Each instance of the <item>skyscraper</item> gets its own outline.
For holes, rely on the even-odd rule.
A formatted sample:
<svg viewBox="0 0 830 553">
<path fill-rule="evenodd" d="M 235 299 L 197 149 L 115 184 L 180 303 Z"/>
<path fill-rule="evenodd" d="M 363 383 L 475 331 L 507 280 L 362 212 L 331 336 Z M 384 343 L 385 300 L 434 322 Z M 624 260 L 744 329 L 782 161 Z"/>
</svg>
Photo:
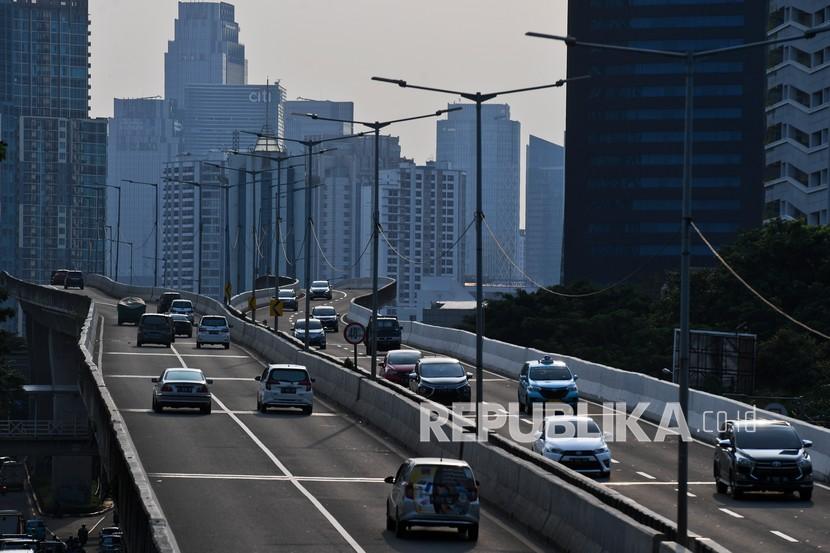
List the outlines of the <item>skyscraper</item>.
<svg viewBox="0 0 830 553">
<path fill-rule="evenodd" d="M 9 144 L 6 161 L 0 164 L 0 266 L 19 277 L 36 282 L 48 281 L 51 269 L 75 268 L 87 271 L 102 271 L 105 237 L 106 119 L 88 119 L 89 81 L 88 0 L 0 0 L 0 137 Z"/>
<path fill-rule="evenodd" d="M 172 138 L 165 110 L 166 103 L 160 99 L 145 98 L 141 99 L 114 99 L 114 117 L 109 120 L 108 161 L 107 181 L 110 185 L 121 187 L 121 240 L 133 244 L 133 283 L 137 285 L 153 285 L 155 267 L 154 256 L 163 254 L 161 247 L 155 248 L 156 233 L 154 227 L 156 205 L 161 212 L 163 189 L 144 184 L 125 183 L 123 179 L 153 183 L 160 186 L 164 163 L 172 156 L 177 145 Z M 107 227 L 115 229 L 118 221 L 117 191 L 108 188 Z M 120 260 L 121 276 L 128 274 L 123 269 L 130 266 L 129 248 L 120 248 Z M 161 245 L 161 218 L 159 218 L 158 240 Z M 108 254 L 107 259 L 107 274 L 111 274 Z M 110 246 L 109 253 L 119 250 Z M 163 283 L 159 273 L 158 284 Z M 162 271 L 162 262 L 157 265 Z"/>
<path fill-rule="evenodd" d="M 830 191 L 828 172 L 830 165 L 830 109 L 830 66 L 827 62 L 830 45 L 830 34 L 819 34 L 809 41 L 791 43 L 771 48 L 768 55 L 767 82 L 767 101 L 766 170 L 764 177 L 766 201 L 765 218 L 803 219 L 810 225 L 829 225 Z M 771 0 L 770 8 L 768 38 L 781 38 L 801 34 L 807 28 L 826 25 L 830 19 L 830 2 L 823 0 L 796 2 L 792 0 Z"/>
<path fill-rule="evenodd" d="M 168 42 L 168 50 L 165 54 L 165 99 L 171 102 L 175 110 L 186 108 L 185 87 L 194 84 L 247 84 L 247 65 L 244 45 L 239 43 L 239 25 L 235 21 L 235 9 L 233 5 L 222 2 L 178 2 L 178 17 L 175 22 L 174 39 Z"/>
<path fill-rule="evenodd" d="M 593 78 L 568 85 L 566 119 L 566 176 L 564 272 L 566 283 L 584 279 L 599 283 L 615 282 L 635 272 L 638 278 L 661 277 L 664 271 L 678 269 L 684 124 L 685 62 L 658 56 L 577 47 L 568 49 L 568 76 L 591 74 Z M 738 232 L 761 223 L 763 166 L 765 50 L 757 48 L 700 60 L 695 63 L 693 143 L 692 210 L 696 222 L 717 247 L 729 243 Z M 764 40 L 766 36 L 766 1 L 680 2 L 630 1 L 571 2 L 568 14 L 568 34 L 580 40 L 675 51 L 702 50 Z M 714 261 L 704 245 L 694 242 L 691 265 L 709 265 Z"/>
<path fill-rule="evenodd" d="M 520 188 L 520 123 L 510 119 L 510 109 L 508 104 L 484 104 L 482 108 L 482 206 L 486 220 L 501 245 L 513 261 L 515 261 L 519 223 Z M 448 169 L 464 171 L 467 175 L 465 195 L 466 211 L 463 215 L 464 225 L 473 219 L 476 207 L 476 113 L 474 104 L 459 104 L 448 107 L 461 107 L 461 110 L 448 113 L 446 119 L 437 121 L 437 140 L 436 161 L 447 164 Z M 512 283 L 517 277 L 485 227 L 483 239 L 483 267 L 485 283 Z M 475 233 L 469 232 L 466 238 L 466 250 L 465 275 L 469 278 L 475 276 Z"/>
<path fill-rule="evenodd" d="M 525 272 L 536 282 L 545 286 L 560 284 L 561 272 L 564 214 L 564 147 L 531 135 L 526 150 L 526 205 L 524 254 Z"/>
</svg>

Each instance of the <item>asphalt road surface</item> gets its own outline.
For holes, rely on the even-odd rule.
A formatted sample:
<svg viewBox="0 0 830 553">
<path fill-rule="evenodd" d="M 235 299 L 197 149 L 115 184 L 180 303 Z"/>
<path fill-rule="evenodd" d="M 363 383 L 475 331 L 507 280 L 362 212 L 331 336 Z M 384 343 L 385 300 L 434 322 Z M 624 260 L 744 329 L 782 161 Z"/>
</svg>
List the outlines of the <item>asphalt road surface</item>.
<svg viewBox="0 0 830 553">
<path fill-rule="evenodd" d="M 694 440 L 689 447 L 689 527 L 691 532 L 704 538 L 712 539 L 733 551 L 785 552 L 830 551 L 830 486 L 816 483 L 811 502 L 801 501 L 797 495 L 785 496 L 779 493 L 760 493 L 746 494 L 744 499 L 737 501 L 726 495 L 716 493 L 712 475 L 713 445 Z M 674 520 L 677 509 L 677 440 L 671 434 L 662 442 L 652 441 L 659 430 L 657 425 L 638 419 L 649 441 L 640 443 L 629 431 L 626 440 L 609 443 L 613 457 L 611 478 L 598 480 L 652 510 Z M 530 417 L 509 414 L 509 403 L 517 401 L 517 381 L 485 370 L 483 380 L 484 398 L 490 408 L 506 413 L 508 417 L 519 417 L 519 430 L 529 434 L 534 426 Z M 355 297 L 366 294 L 367 290 L 335 290 L 333 301 L 313 300 L 312 305 L 333 305 L 343 317 L 348 311 L 349 302 Z M 342 358 L 353 356 L 353 347 L 344 340 L 342 333 L 346 320 L 342 318 L 340 334 L 328 333 L 327 352 Z M 615 412 L 613 406 L 583 401 L 581 406 L 606 430 L 605 423 L 616 424 L 611 417 Z M 370 360 L 361 345 L 357 364 L 368 371 Z M 287 312 L 290 322 L 302 317 L 304 304 L 301 300 L 298 313 Z M 283 317 L 280 323 L 283 330 L 290 328 Z M 497 432 L 508 436 L 507 425 Z M 468 371 L 475 372 L 474 367 L 465 364 Z M 475 379 L 471 383 L 475 399 Z"/>
<path fill-rule="evenodd" d="M 407 453 L 387 438 L 317 397 L 314 414 L 308 417 L 289 410 L 260 414 L 255 411 L 256 375 L 261 374 L 263 363 L 235 344 L 228 350 L 208 347 L 197 350 L 193 339 L 178 338 L 172 348 L 135 345 L 136 328 L 115 323 L 116 300 L 89 288 L 78 293 L 89 295 L 98 303 L 105 320 L 96 355 L 108 387 L 125 420 L 140 458 L 183 552 L 250 552 L 305 551 L 312 552 L 439 551 L 535 552 L 552 551 L 552 547 L 516 524 L 503 522 L 485 507 L 478 544 L 470 544 L 452 530 L 416 530 L 404 541 L 385 530 L 385 501 L 390 487 L 381 480 L 394 473 Z M 151 411 L 152 377 L 159 376 L 166 367 L 200 367 L 213 382 L 213 414 L 203 416 L 195 410 L 168 410 L 158 415 Z"/>
</svg>

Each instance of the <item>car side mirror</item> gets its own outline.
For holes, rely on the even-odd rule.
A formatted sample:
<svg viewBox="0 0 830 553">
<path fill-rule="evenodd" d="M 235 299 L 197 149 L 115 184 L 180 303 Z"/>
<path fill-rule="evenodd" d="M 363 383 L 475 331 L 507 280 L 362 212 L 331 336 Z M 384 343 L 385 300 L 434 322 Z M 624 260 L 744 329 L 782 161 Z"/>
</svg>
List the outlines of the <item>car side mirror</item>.
<svg viewBox="0 0 830 553">
<path fill-rule="evenodd" d="M 613 439 L 613 434 L 610 432 L 603 432 L 603 439 L 607 441 L 609 441 Z"/>
<path fill-rule="evenodd" d="M 418 376 L 417 372 L 411 372 L 410 374 L 409 372 L 408 378 L 414 380 L 418 380 Z"/>
<path fill-rule="evenodd" d="M 316 378 L 313 378 L 313 377 L 309 380 L 313 383 L 317 382 L 316 381 Z"/>
<path fill-rule="evenodd" d="M 578 375 L 574 375 L 573 378 L 574 382 L 575 381 L 579 379 L 579 376 Z"/>
<path fill-rule="evenodd" d="M 155 378 L 155 377 L 150 380 L 154 383 L 158 383 L 159 382 L 159 378 Z"/>
<path fill-rule="evenodd" d="M 393 476 L 388 476 L 384 478 L 384 482 L 389 484 L 393 484 L 394 482 L 395 477 Z"/>
<path fill-rule="evenodd" d="M 717 442 L 718 447 L 722 449 L 730 449 L 731 445 L 731 444 L 730 440 L 726 439 L 718 439 Z"/>
<path fill-rule="evenodd" d="M 254 380 L 259 382 L 260 380 L 261 382 L 261 377 L 262 376 L 258 375 L 254 377 Z"/>
<path fill-rule="evenodd" d="M 473 375 L 473 373 L 471 372 L 466 372 L 466 375 L 467 379 L 472 379 Z"/>
<path fill-rule="evenodd" d="M 803 447 L 806 448 L 811 448 L 813 444 L 814 443 L 810 440 L 805 440 L 807 439 L 803 440 L 802 441 Z"/>
<path fill-rule="evenodd" d="M 214 379 L 206 379 L 206 383 L 210 385 L 212 385 L 214 381 L 212 380 Z"/>
</svg>

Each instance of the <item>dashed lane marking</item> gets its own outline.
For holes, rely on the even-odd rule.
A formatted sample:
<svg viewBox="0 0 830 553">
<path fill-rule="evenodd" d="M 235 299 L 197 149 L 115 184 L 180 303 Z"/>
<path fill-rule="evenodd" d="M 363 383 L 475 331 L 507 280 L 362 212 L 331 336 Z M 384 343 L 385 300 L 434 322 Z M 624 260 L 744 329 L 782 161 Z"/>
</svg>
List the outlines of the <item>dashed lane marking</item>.
<svg viewBox="0 0 830 553">
<path fill-rule="evenodd" d="M 679 482 L 675 481 L 627 481 L 623 482 L 617 481 L 611 481 L 603 483 L 606 486 L 657 486 L 664 485 L 677 486 Z M 704 481 L 693 481 L 688 483 L 688 485 L 705 485 L 709 486 L 714 485 L 714 482 Z"/>
<path fill-rule="evenodd" d="M 244 355 L 232 355 L 228 354 L 224 355 L 202 354 L 180 354 L 178 355 L 171 353 L 141 352 L 105 352 L 106 355 L 121 355 L 144 356 L 158 356 L 181 357 L 215 358 L 242 359 L 249 358 Z"/>
<path fill-rule="evenodd" d="M 734 518 L 741 519 L 745 518 L 744 516 L 740 514 L 730 510 L 726 508 L 719 508 L 720 511 Z"/>
<path fill-rule="evenodd" d="M 636 475 L 637 474 L 641 476 L 650 480 L 656 480 L 656 477 L 653 476 L 647 473 L 640 471 L 636 471 Z"/>
<path fill-rule="evenodd" d="M 782 539 L 791 543 L 798 543 L 799 540 L 796 539 L 782 532 L 775 530 L 770 530 L 771 533 Z"/>
<path fill-rule="evenodd" d="M 384 478 L 380 477 L 338 477 L 304 476 L 268 475 L 224 474 L 177 473 L 147 473 L 150 478 L 191 479 L 224 480 L 247 480 L 270 481 L 289 481 L 294 480 L 304 482 L 324 482 L 347 483 L 384 483 Z"/>
</svg>

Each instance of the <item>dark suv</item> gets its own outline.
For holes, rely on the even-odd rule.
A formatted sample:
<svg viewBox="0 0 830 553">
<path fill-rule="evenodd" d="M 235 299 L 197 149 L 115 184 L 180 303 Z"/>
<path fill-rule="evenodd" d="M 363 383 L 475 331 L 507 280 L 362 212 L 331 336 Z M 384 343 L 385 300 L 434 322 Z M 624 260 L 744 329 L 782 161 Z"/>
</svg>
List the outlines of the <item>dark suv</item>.
<svg viewBox="0 0 830 553">
<path fill-rule="evenodd" d="M 365 335 L 365 339 L 366 354 L 371 355 L 371 335 L 376 325 L 377 327 L 377 351 L 386 351 L 401 349 L 401 327 L 396 316 L 379 316 L 375 325 L 374 320 L 370 319 Z"/>
<path fill-rule="evenodd" d="M 69 289 L 67 288 L 74 287 L 84 289 L 84 282 L 83 273 L 80 271 L 68 271 L 64 280 L 64 289 Z"/>
<path fill-rule="evenodd" d="M 176 292 L 164 292 L 160 297 L 158 302 L 157 311 L 159 313 L 166 313 L 170 311 L 171 305 L 173 301 L 181 298 L 180 293 Z"/>
<path fill-rule="evenodd" d="M 746 491 L 782 491 L 786 493 L 798 491 L 802 500 L 810 501 L 813 489 L 812 464 L 807 449 L 813 445 L 810 440 L 801 440 L 793 427 L 787 421 L 771 420 L 726 421 L 720 431 L 714 457 L 714 476 L 718 493 L 725 493 L 729 490 L 736 500 Z"/>
<path fill-rule="evenodd" d="M 169 347 L 175 340 L 175 333 L 173 320 L 170 315 L 156 313 L 151 314 L 144 313 L 141 317 L 137 326 L 137 338 L 136 343 L 139 348 L 148 343 L 159 344 Z"/>
</svg>

